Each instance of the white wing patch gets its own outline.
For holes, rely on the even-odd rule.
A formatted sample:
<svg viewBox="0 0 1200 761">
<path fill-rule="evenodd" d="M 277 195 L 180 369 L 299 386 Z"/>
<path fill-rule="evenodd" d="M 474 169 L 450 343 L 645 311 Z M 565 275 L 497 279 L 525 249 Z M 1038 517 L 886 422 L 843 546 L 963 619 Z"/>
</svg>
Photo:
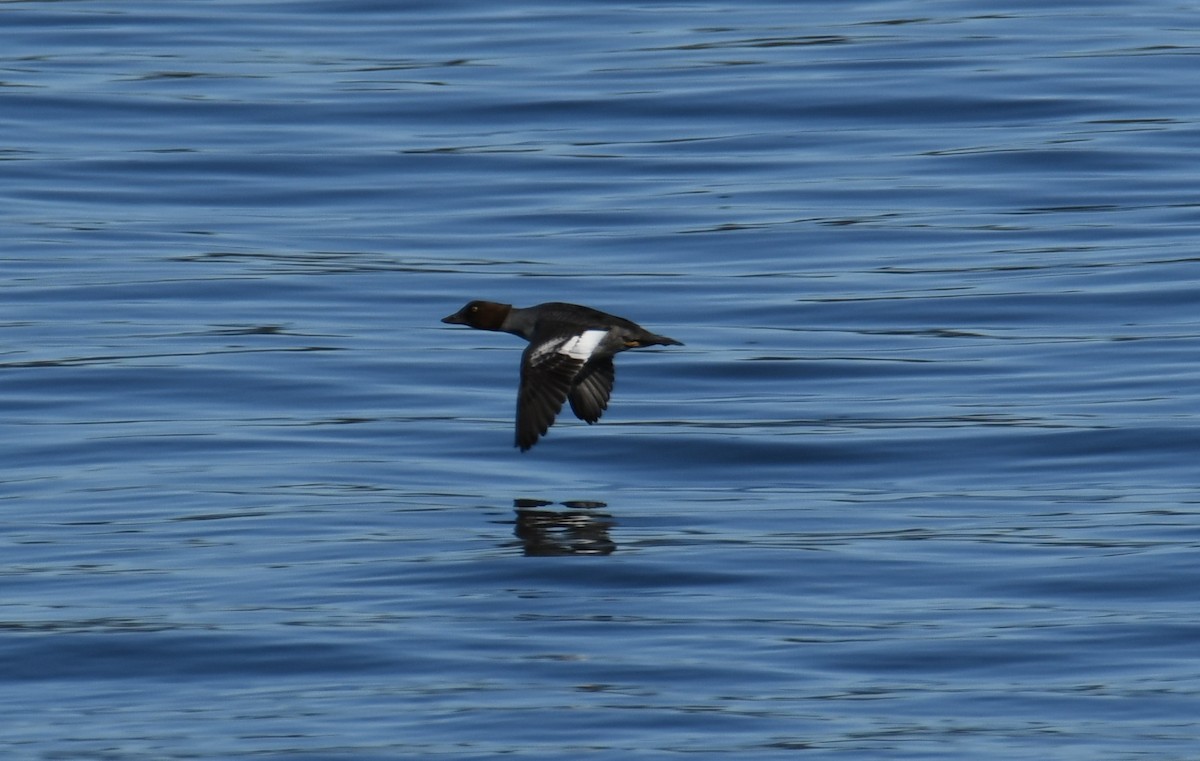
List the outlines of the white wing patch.
<svg viewBox="0 0 1200 761">
<path fill-rule="evenodd" d="M 539 365 L 549 355 L 564 355 L 572 359 L 586 362 L 594 352 L 609 331 L 593 329 L 576 336 L 570 336 L 549 340 L 535 347 L 529 358 L 531 365 Z"/>
<path fill-rule="evenodd" d="M 588 330 L 577 336 L 570 337 L 557 351 L 574 359 L 585 361 L 590 358 L 602 340 L 607 334 L 607 330 Z"/>
</svg>

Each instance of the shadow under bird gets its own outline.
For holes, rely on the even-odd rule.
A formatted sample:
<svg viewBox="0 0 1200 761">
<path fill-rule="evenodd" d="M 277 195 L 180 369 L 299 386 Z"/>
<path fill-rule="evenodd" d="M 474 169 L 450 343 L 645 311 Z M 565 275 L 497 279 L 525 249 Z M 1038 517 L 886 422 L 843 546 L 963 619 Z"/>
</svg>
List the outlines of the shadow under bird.
<svg viewBox="0 0 1200 761">
<path fill-rule="evenodd" d="M 443 323 L 465 325 L 478 329 L 511 333 L 530 341 L 522 355 L 517 405 L 515 445 L 523 452 L 531 448 L 549 428 L 567 400 L 576 417 L 590 424 L 597 422 L 607 407 L 615 378 L 614 355 L 628 349 L 662 345 L 683 345 L 680 341 L 650 332 L 633 322 L 589 307 L 565 303 L 551 302 L 525 308 L 516 308 L 508 304 L 475 300 L 443 319 Z"/>
</svg>

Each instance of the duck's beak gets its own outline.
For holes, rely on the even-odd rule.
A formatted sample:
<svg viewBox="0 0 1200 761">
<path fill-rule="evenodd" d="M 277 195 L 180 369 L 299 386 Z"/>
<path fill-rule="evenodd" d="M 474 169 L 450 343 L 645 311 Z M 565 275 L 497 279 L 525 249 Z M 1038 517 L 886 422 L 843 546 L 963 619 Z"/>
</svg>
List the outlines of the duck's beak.
<svg viewBox="0 0 1200 761">
<path fill-rule="evenodd" d="M 441 322 L 448 324 L 468 324 L 460 311 L 446 317 L 442 318 Z"/>
</svg>

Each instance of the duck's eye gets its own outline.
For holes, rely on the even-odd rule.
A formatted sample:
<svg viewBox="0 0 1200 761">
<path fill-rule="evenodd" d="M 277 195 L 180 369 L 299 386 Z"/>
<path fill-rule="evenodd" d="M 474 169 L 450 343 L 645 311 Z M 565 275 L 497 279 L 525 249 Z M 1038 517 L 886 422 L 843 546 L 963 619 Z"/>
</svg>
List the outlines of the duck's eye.
<svg viewBox="0 0 1200 761">
<path fill-rule="evenodd" d="M 476 313 L 479 311 L 479 307 L 476 305 L 472 305 L 469 311 L 472 313 Z"/>
</svg>

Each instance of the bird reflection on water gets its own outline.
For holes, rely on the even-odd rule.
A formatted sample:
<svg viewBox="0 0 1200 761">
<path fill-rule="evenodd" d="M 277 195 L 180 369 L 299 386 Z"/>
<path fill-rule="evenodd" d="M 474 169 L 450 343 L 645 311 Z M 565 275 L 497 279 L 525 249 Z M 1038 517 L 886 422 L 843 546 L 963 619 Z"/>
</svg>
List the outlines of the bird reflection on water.
<svg viewBox="0 0 1200 761">
<path fill-rule="evenodd" d="M 520 539 L 526 556 L 583 555 L 605 555 L 613 553 L 618 548 L 608 534 L 615 522 L 610 514 L 594 511 L 607 506 L 604 502 L 577 500 L 559 503 L 568 509 L 564 511 L 544 509 L 556 503 L 543 500 L 518 498 L 513 501 L 516 514 L 514 534 Z"/>
</svg>

